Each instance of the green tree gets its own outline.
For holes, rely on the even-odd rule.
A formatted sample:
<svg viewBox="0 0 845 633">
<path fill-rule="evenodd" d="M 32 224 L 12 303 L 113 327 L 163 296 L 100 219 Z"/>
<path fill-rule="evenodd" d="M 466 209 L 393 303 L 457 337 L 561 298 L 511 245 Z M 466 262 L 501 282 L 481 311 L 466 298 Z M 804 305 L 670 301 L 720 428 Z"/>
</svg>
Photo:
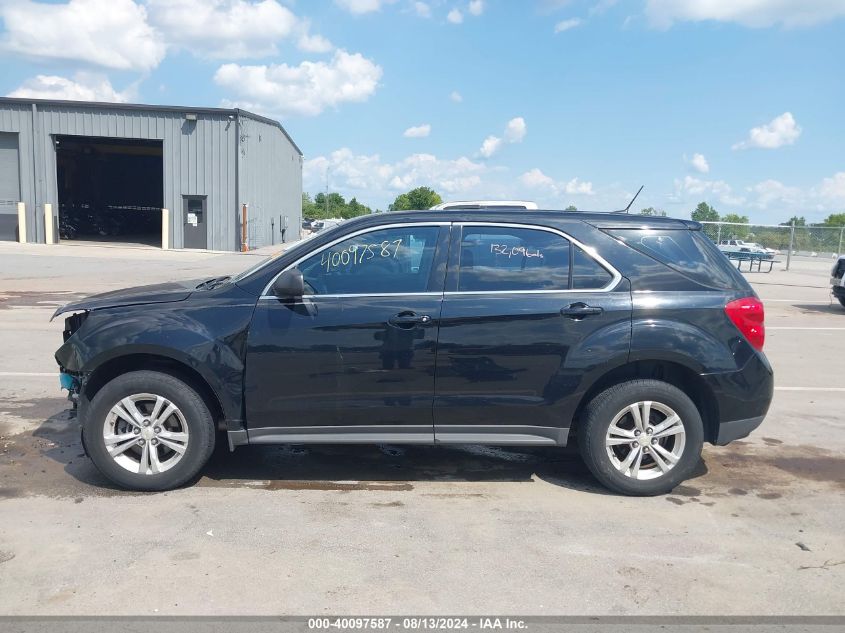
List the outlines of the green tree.
<svg viewBox="0 0 845 633">
<path fill-rule="evenodd" d="M 789 226 L 793 224 L 798 227 L 802 227 L 806 226 L 806 221 L 803 216 L 799 217 L 800 216 L 793 216 L 787 221 L 780 224 L 782 226 Z"/>
<path fill-rule="evenodd" d="M 418 187 L 405 193 L 399 195 L 389 207 L 389 211 L 414 210 L 424 210 L 442 203 L 442 197 L 429 187 Z"/>
<path fill-rule="evenodd" d="M 327 195 L 323 192 L 316 194 L 313 201 L 308 193 L 303 193 L 302 200 L 302 214 L 304 218 L 313 219 L 342 218 L 350 218 L 371 213 L 371 209 L 357 201 L 354 197 L 347 203 L 342 195 L 336 192 L 332 192 Z"/>
<path fill-rule="evenodd" d="M 722 217 L 722 221 L 727 223 L 744 224 L 749 224 L 749 218 L 738 214 L 730 213 L 732 214 L 727 214 Z"/>
<path fill-rule="evenodd" d="M 651 207 L 641 209 L 640 214 L 648 216 L 659 216 L 664 217 L 667 215 L 666 211 L 660 209 L 656 209 Z"/>
<path fill-rule="evenodd" d="M 845 226 L 845 213 L 840 213 L 836 214 L 831 214 L 822 222 L 826 226 L 833 226 L 838 227 Z"/>
<path fill-rule="evenodd" d="M 313 219 L 317 217 L 317 211 L 316 206 L 310 195 L 306 192 L 302 192 L 302 218 Z"/>
<path fill-rule="evenodd" d="M 691 214 L 691 218 L 696 221 L 703 222 L 705 221 L 716 222 L 720 220 L 719 213 L 711 206 L 705 202 L 700 202 Z"/>
<path fill-rule="evenodd" d="M 752 236 L 747 226 L 738 226 L 748 224 L 749 220 L 747 216 L 743 216 L 733 213 L 725 215 L 721 218 L 723 222 L 735 224 L 733 226 L 722 226 L 722 239 L 747 239 Z"/>
<path fill-rule="evenodd" d="M 569 206 L 564 209 L 564 211 L 573 212 L 577 212 L 578 210 L 576 206 L 570 204 Z"/>
<path fill-rule="evenodd" d="M 371 213 L 371 209 L 360 203 L 359 203 L 354 196 L 349 202 L 344 211 L 342 217 L 347 218 L 351 218 Z"/>
</svg>

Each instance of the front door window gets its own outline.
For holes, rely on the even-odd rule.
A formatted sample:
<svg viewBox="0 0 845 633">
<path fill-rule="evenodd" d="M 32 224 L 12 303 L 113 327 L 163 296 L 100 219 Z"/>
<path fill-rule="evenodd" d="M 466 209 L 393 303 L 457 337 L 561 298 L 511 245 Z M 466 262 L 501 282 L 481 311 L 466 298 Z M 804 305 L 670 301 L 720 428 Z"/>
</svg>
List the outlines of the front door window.
<svg viewBox="0 0 845 633">
<path fill-rule="evenodd" d="M 303 261 L 299 265 L 307 288 L 313 295 L 328 295 L 411 294 L 426 292 L 430 287 L 433 263 L 439 229 L 435 226 L 410 226 L 377 230 L 351 237 L 321 251 Z"/>
</svg>

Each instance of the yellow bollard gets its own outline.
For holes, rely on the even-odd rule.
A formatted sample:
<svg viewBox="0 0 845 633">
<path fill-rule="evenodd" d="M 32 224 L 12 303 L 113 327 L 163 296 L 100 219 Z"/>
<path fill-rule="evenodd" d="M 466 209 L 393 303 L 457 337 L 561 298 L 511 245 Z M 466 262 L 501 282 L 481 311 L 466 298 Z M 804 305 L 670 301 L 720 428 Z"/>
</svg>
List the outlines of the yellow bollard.
<svg viewBox="0 0 845 633">
<path fill-rule="evenodd" d="M 169 233 L 170 231 L 169 210 L 165 208 L 162 208 L 162 215 L 161 238 L 162 242 L 161 247 L 163 249 L 169 249 L 170 240 Z"/>
<path fill-rule="evenodd" d="M 45 237 L 45 244 L 54 244 L 55 242 L 54 228 L 52 210 L 52 205 L 49 203 L 45 203 L 44 207 Z"/>
<path fill-rule="evenodd" d="M 26 220 L 25 205 L 22 201 L 17 203 L 18 223 L 18 243 L 27 243 L 27 233 Z"/>
</svg>

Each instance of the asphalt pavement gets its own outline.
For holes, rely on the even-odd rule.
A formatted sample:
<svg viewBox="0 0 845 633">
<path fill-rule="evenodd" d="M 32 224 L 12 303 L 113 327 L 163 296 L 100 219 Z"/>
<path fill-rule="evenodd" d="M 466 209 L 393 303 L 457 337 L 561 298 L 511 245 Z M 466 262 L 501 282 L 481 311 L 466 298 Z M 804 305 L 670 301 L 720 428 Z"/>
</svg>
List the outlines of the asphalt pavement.
<svg viewBox="0 0 845 633">
<path fill-rule="evenodd" d="M 170 279 L 209 277 L 236 272 L 256 262 L 257 256 L 96 246 L 0 245 L 0 524 L 0 614 L 129 615 L 456 613 L 691 615 L 843 615 L 842 587 L 845 583 L 845 423 L 842 372 L 845 349 L 845 308 L 830 300 L 827 282 L 831 262 L 796 257 L 791 270 L 747 275 L 767 306 L 767 353 L 776 371 L 776 396 L 766 421 L 751 437 L 724 447 L 707 446 L 695 477 L 665 497 L 627 498 L 606 493 L 570 450 L 489 447 L 311 446 L 244 447 L 231 454 L 221 445 L 195 486 L 156 495 L 118 491 L 101 477 L 81 451 L 77 425 L 58 386 L 53 354 L 61 341 L 62 320 L 48 321 L 55 306 L 85 294 Z"/>
</svg>

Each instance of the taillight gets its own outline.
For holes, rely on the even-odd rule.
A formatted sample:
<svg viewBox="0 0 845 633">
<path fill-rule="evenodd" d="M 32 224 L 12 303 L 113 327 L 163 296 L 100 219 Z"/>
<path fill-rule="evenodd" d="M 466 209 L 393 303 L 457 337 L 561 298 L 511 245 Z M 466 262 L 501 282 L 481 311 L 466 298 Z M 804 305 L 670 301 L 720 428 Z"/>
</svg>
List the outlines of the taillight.
<svg viewBox="0 0 845 633">
<path fill-rule="evenodd" d="M 764 304 L 755 297 L 746 297 L 732 301 L 725 306 L 726 314 L 751 345 L 758 350 L 762 350 L 765 338 L 764 315 Z"/>
</svg>

